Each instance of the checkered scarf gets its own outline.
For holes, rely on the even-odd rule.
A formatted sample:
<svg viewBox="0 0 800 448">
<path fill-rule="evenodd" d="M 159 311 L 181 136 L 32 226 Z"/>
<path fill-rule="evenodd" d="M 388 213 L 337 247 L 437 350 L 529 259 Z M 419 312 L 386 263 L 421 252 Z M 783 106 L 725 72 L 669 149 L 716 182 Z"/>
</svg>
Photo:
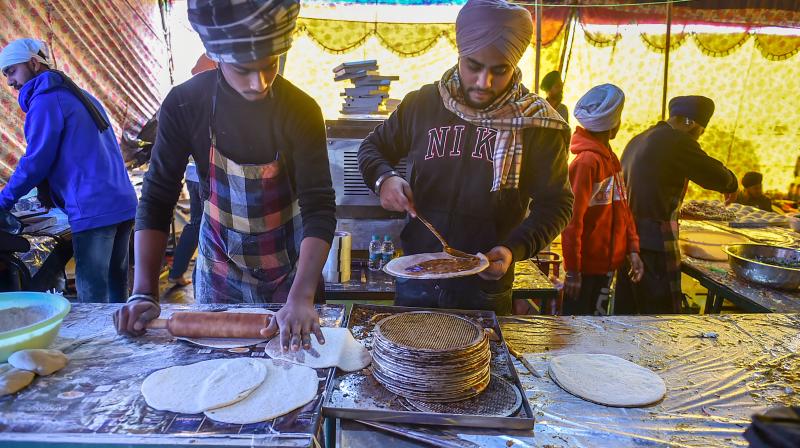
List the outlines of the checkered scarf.
<svg viewBox="0 0 800 448">
<path fill-rule="evenodd" d="M 228 63 L 241 63 L 252 62 L 270 56 L 283 54 L 289 50 L 299 11 L 299 0 L 188 0 L 188 17 L 192 26 L 199 35 L 205 47 L 207 56 L 214 61 Z"/>
<path fill-rule="evenodd" d="M 521 130 L 532 127 L 538 127 L 562 130 L 568 128 L 562 117 L 546 100 L 531 92 L 526 92 L 521 82 L 521 71 L 517 68 L 514 73 L 511 86 L 506 93 L 500 96 L 487 109 L 477 110 L 467 105 L 464 99 L 458 74 L 457 65 L 445 72 L 438 86 L 445 108 L 471 124 L 498 130 L 493 157 L 493 183 L 491 191 L 496 191 L 507 188 L 518 189 L 524 148 Z"/>
</svg>

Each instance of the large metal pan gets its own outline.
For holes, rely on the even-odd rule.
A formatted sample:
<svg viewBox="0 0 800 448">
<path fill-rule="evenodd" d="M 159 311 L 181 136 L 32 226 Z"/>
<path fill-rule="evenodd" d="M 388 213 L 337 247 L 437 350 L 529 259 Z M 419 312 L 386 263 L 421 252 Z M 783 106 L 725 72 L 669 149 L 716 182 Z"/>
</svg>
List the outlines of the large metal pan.
<svg viewBox="0 0 800 448">
<path fill-rule="evenodd" d="M 788 263 L 800 263 L 800 250 L 789 248 L 758 244 L 737 244 L 724 247 L 724 249 L 728 256 L 729 263 L 734 273 L 738 276 L 752 282 L 773 288 L 788 290 L 794 290 L 800 288 L 800 268 L 785 267 L 760 261 L 758 259 L 772 259 Z"/>
</svg>

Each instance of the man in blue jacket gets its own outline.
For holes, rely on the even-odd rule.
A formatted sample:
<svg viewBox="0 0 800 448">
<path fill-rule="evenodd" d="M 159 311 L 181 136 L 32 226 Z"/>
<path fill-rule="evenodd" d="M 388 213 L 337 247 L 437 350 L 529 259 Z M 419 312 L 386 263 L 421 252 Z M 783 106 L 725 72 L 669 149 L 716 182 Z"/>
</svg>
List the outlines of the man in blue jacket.
<svg viewBox="0 0 800 448">
<path fill-rule="evenodd" d="M 26 153 L 20 160 L 13 174 L 0 193 L 0 208 L 9 211 L 21 197 L 44 181 L 48 182 L 53 202 L 67 214 L 71 228 L 76 265 L 76 281 L 79 299 L 84 302 L 124 302 L 128 295 L 128 247 L 137 204 L 136 195 L 126 172 L 118 143 L 105 111 L 99 101 L 78 87 L 63 73 L 51 69 L 47 50 L 43 42 L 33 39 L 21 39 L 10 42 L 0 53 L 0 67 L 10 86 L 19 91 L 18 103 L 26 116 L 24 128 L 27 145 Z"/>
</svg>

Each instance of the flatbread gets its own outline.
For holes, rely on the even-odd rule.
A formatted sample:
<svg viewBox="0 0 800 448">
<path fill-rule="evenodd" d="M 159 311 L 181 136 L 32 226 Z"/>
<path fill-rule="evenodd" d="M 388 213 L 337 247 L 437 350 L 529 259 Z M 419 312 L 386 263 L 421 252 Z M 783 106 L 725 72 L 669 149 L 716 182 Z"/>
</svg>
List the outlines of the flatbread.
<svg viewBox="0 0 800 448">
<path fill-rule="evenodd" d="M 722 247 L 726 245 L 746 243 L 750 241 L 742 236 L 719 231 L 695 230 L 689 230 L 680 232 L 679 238 L 680 248 L 685 255 L 700 259 L 714 261 L 727 261 L 728 258 Z"/>
<path fill-rule="evenodd" d="M 396 258 L 392 260 L 384 266 L 384 271 L 390 275 L 401 278 L 420 279 L 440 279 L 461 277 L 473 275 L 477 274 L 489 267 L 489 260 L 482 254 L 475 254 L 478 259 L 477 263 L 464 262 L 463 260 L 443 252 L 436 253 L 426 253 L 410 255 Z M 436 266 L 437 263 L 448 263 L 452 269 L 438 269 L 442 266 Z M 432 269 L 420 269 L 419 266 L 433 263 Z"/>
<path fill-rule="evenodd" d="M 237 358 L 219 366 L 207 377 L 202 381 L 203 385 L 197 398 L 199 407 L 205 410 L 213 409 L 226 406 L 242 400 L 252 392 L 265 381 L 267 370 L 263 364 L 252 358 Z"/>
<path fill-rule="evenodd" d="M 272 359 L 282 359 L 294 363 L 314 368 L 320 368 L 337 367 L 344 371 L 350 372 L 362 369 L 371 363 L 371 355 L 365 347 L 353 337 L 349 329 L 345 328 L 322 327 L 322 332 L 325 339 L 325 344 L 320 345 L 312 334 L 311 341 L 312 346 L 310 350 L 301 349 L 298 353 L 290 351 L 282 352 L 279 337 L 273 338 L 265 347 L 265 351 Z"/>
<path fill-rule="evenodd" d="M 280 361 L 259 359 L 267 369 L 267 373 L 265 381 L 245 399 L 229 406 L 204 412 L 207 417 L 220 422 L 235 424 L 250 424 L 270 420 L 288 413 L 307 404 L 316 398 L 319 382 L 316 371 L 308 367 Z"/>
<path fill-rule="evenodd" d="M 616 356 L 604 354 L 568 354 L 555 357 L 549 362 L 549 376 L 565 391 L 585 400 L 599 404 L 616 407 L 643 407 L 659 401 L 666 395 L 666 387 L 663 379 L 650 370 Z"/>
<path fill-rule="evenodd" d="M 189 342 L 200 346 L 212 348 L 226 349 L 253 346 L 268 340 L 269 339 L 254 339 L 232 338 L 192 338 L 178 337 L 177 339 Z M 260 308 L 236 308 L 223 311 L 229 313 L 246 313 L 269 314 L 275 314 L 272 311 Z"/>
<path fill-rule="evenodd" d="M 154 372 L 147 377 L 142 384 L 141 391 L 148 405 L 158 410 L 191 414 L 200 413 L 207 409 L 226 405 L 241 399 L 260 385 L 264 381 L 267 372 L 253 358 L 242 358 L 209 360 L 188 365 L 171 367 Z"/>
</svg>

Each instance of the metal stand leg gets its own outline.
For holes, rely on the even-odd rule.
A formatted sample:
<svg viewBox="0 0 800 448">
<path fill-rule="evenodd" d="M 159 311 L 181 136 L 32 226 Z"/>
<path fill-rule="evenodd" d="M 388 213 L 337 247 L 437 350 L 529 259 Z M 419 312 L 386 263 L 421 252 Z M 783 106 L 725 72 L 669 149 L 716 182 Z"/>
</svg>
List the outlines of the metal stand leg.
<svg viewBox="0 0 800 448">
<path fill-rule="evenodd" d="M 720 314 L 724 300 L 725 299 L 721 296 L 720 296 L 715 293 L 714 296 L 713 311 L 711 311 L 715 314 Z"/>
<path fill-rule="evenodd" d="M 336 418 L 328 417 L 324 419 L 324 435 L 325 441 L 324 441 L 326 448 L 335 448 L 336 444 Z"/>
</svg>

